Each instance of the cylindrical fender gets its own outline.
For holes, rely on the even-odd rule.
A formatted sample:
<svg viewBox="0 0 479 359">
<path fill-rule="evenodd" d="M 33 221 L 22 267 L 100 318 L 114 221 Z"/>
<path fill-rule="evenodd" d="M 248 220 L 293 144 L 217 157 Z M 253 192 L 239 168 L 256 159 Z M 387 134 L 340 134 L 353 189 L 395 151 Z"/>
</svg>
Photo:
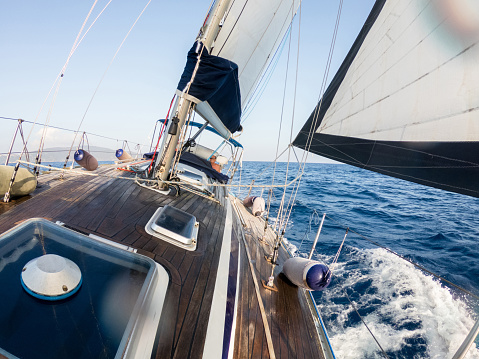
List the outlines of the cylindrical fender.
<svg viewBox="0 0 479 359">
<path fill-rule="evenodd" d="M 252 207 L 252 211 L 253 215 L 257 216 L 261 216 L 265 210 L 265 202 L 263 198 L 254 196 L 251 196 L 244 199 L 243 204 L 246 207 Z"/>
<path fill-rule="evenodd" d="M 117 151 L 116 149 L 116 157 L 120 160 L 128 160 L 132 158 L 131 155 L 122 149 L 118 149 Z"/>
<path fill-rule="evenodd" d="M 90 171 L 94 171 L 98 166 L 98 162 L 95 157 L 86 151 L 81 149 L 80 149 L 75 152 L 74 157 L 75 161 L 81 166 L 87 170 Z"/>
<path fill-rule="evenodd" d="M 331 278 L 331 272 L 327 266 L 317 261 L 299 257 L 294 257 L 286 260 L 283 266 L 283 272 L 290 281 L 294 284 L 305 289 L 314 291 L 323 290 L 330 284 Z"/>
</svg>

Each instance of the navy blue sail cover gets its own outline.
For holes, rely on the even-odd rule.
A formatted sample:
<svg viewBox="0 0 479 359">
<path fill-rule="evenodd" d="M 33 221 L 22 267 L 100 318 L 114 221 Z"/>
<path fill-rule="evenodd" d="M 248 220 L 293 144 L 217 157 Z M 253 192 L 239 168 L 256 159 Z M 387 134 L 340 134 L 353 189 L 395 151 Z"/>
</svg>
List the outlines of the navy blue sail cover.
<svg viewBox="0 0 479 359">
<path fill-rule="evenodd" d="M 183 91 L 191 79 L 198 60 L 198 54 L 201 53 L 200 63 L 196 74 L 194 80 L 189 89 L 188 94 L 196 98 L 201 101 L 207 101 L 211 107 L 228 130 L 233 133 L 240 129 L 241 104 L 241 100 L 238 76 L 238 66 L 233 62 L 217 56 L 210 55 L 202 43 L 196 42 L 187 54 L 187 62 L 177 88 L 179 91 Z"/>
<path fill-rule="evenodd" d="M 228 183 L 229 177 L 213 169 L 210 162 L 199 157 L 191 153 L 185 152 L 180 156 L 179 162 L 190 166 L 199 170 L 203 172 L 208 176 L 215 179 L 221 183 Z"/>
</svg>

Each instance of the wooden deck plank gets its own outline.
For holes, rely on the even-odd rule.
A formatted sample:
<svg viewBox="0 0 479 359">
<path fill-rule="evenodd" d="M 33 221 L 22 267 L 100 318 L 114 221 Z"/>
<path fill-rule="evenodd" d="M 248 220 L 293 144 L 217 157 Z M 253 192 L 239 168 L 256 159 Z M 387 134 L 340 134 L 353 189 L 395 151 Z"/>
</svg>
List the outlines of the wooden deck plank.
<svg viewBox="0 0 479 359">
<path fill-rule="evenodd" d="M 76 200 L 74 206 L 69 206 L 66 210 L 61 216 L 65 223 L 77 224 L 81 222 L 80 219 L 83 219 L 88 212 L 84 211 L 85 207 L 89 205 L 91 201 L 97 200 L 97 202 L 104 197 L 99 195 L 99 194 L 108 189 L 114 181 L 110 179 L 98 185 L 98 187 L 93 186 Z M 91 182 L 95 183 L 99 183 L 102 179 L 100 178 L 96 178 Z"/>
<path fill-rule="evenodd" d="M 252 282 L 251 278 L 248 274 L 248 264 L 243 242 L 240 239 L 240 244 L 239 248 L 240 252 L 240 283 L 242 284 L 239 289 L 238 299 L 236 331 L 235 334 L 235 341 L 236 344 L 233 357 L 238 358 L 249 358 L 248 352 L 249 340 L 249 334 L 248 336 L 249 326 L 241 325 L 247 322 L 247 318 L 249 311 L 248 301 L 249 293 Z"/>
<path fill-rule="evenodd" d="M 174 327 L 177 320 L 178 306 L 180 302 L 181 294 L 181 285 L 171 283 L 168 287 L 168 295 L 166 296 L 164 306 L 160 320 L 161 325 L 160 325 L 155 338 L 155 344 L 154 346 L 156 354 L 155 358 L 173 358 L 175 346 L 174 331 L 170 329 Z"/>
<path fill-rule="evenodd" d="M 193 337 L 192 353 L 203 352 L 204 344 L 208 323 L 215 285 L 216 284 L 217 270 L 219 263 L 220 255 L 225 224 L 226 216 L 219 216 L 220 222 L 215 223 L 214 230 L 211 240 L 214 250 L 212 253 L 212 259 L 210 263 L 205 262 L 201 270 L 205 272 L 199 276 L 207 276 L 207 282 L 205 291 L 202 300 L 202 307 L 204 307 L 199 314 L 196 328 L 193 334 L 194 338 Z"/>
<path fill-rule="evenodd" d="M 259 289 L 270 327 L 276 358 L 322 358 L 317 332 L 313 322 L 310 317 L 305 318 L 305 313 L 309 314 L 309 308 L 302 291 L 298 291 L 298 288 L 282 281 L 278 276 L 281 270 L 281 266 L 277 266 L 274 271 L 275 277 L 275 283 L 280 290 L 276 292 L 267 290 L 262 287 Z M 276 235 L 268 228 L 265 239 L 265 243 L 258 241 L 264 235 L 264 221 L 254 217 L 248 210 L 240 205 L 238 207 L 242 214 L 247 226 L 245 238 L 249 247 L 257 278 L 267 280 L 271 271 L 271 265 L 264 259 L 265 255 L 271 254 Z M 254 351 L 260 341 L 257 337 L 259 329 L 258 324 L 264 324 L 257 318 L 249 318 L 250 329 L 246 339 L 240 337 L 240 348 L 244 347 L 247 343 L 254 353 L 250 353 L 248 357 L 270 357 L 263 337 L 261 353 Z M 284 248 L 280 246 L 278 263 L 282 263 L 289 257 Z M 234 352 L 236 358 L 246 357 L 240 354 L 239 350 Z M 238 320 L 244 320 L 243 316 L 238 316 Z M 254 339 L 253 346 L 248 340 Z M 245 324 L 238 324 L 239 329 Z M 253 310 L 250 306 L 250 317 Z"/>
<path fill-rule="evenodd" d="M 185 299 L 180 304 L 178 311 L 179 312 L 178 317 L 179 318 L 175 332 L 175 338 L 177 338 L 182 328 L 186 312 L 189 305 L 193 289 L 197 280 L 197 272 L 201 266 L 202 262 L 201 258 L 198 258 L 193 254 L 186 257 L 190 258 L 187 261 L 185 266 L 181 266 L 179 271 L 184 283 L 184 289 L 181 296 Z M 199 235 L 198 240 L 200 246 L 211 238 L 215 226 L 204 226 L 200 224 Z M 209 204 L 208 202 L 200 201 L 204 207 Z M 201 213 L 206 214 L 204 208 Z M 214 216 L 212 217 L 216 220 L 219 218 Z M 200 221 L 203 218 L 199 217 Z"/>
<path fill-rule="evenodd" d="M 211 268 L 216 268 L 218 264 L 219 258 L 214 258 L 214 253 L 218 254 L 216 243 L 218 236 L 214 232 L 219 232 L 222 219 L 219 215 L 216 219 L 210 235 L 206 236 L 210 238 L 210 244 L 203 258 L 198 257 L 194 259 L 191 269 L 196 268 L 194 272 L 190 271 L 186 279 L 185 284 L 194 281 L 196 282 L 194 286 L 188 303 L 178 310 L 181 314 L 184 309 L 185 311 L 183 322 L 178 332 L 179 334 L 178 338 L 177 351 L 174 356 L 181 359 L 190 355 L 192 342 L 189 346 L 186 344 L 189 338 L 193 337 L 197 326 L 200 313 L 208 283 L 212 279 L 209 275 Z M 207 302 L 203 311 L 209 316 L 209 307 Z M 189 294 L 185 291 L 181 294 L 188 298 Z M 205 336 L 206 332 L 204 330 L 200 335 Z M 199 271 L 199 275 L 193 274 Z M 216 272 L 214 272 L 215 279 L 216 277 Z M 189 287 L 185 285 L 185 288 Z"/>
<path fill-rule="evenodd" d="M 130 188 L 134 188 L 128 181 L 124 180 L 118 180 L 112 185 L 116 188 L 110 194 L 110 199 L 101 207 L 101 211 L 106 213 L 118 202 L 118 198 L 127 190 Z M 103 216 L 98 215 L 93 217 L 90 222 L 87 226 L 88 229 L 95 231 L 101 223 L 103 219 Z"/>
<path fill-rule="evenodd" d="M 119 184 L 121 180 L 116 180 L 110 179 L 107 186 L 91 193 L 91 195 L 85 201 L 85 203 L 82 203 L 78 206 L 82 206 L 82 210 L 73 217 L 70 221 L 70 223 L 75 224 L 81 223 L 84 227 L 88 227 L 91 222 L 98 218 L 103 216 L 102 212 L 105 206 L 106 200 L 114 196 L 117 189 L 117 184 Z"/>
<path fill-rule="evenodd" d="M 110 209 L 106 216 L 111 218 L 115 218 L 126 202 L 130 197 L 130 196 L 135 197 L 136 197 L 141 190 L 141 187 L 137 186 L 129 186 L 129 187 L 116 202 L 114 206 Z"/>
<path fill-rule="evenodd" d="M 131 246 L 162 265 L 169 272 L 170 281 L 165 300 L 165 306 L 156 337 L 152 358 L 192 358 L 201 357 L 207 329 L 226 217 L 226 207 L 184 190 L 179 197 L 167 196 L 137 186 L 134 182 L 120 179 L 66 174 L 65 181 L 58 181 L 53 174 L 44 180 L 45 188 L 30 198 L 7 209 L 0 217 L 0 231 L 11 228 L 16 221 L 31 217 L 45 217 L 63 221 L 80 231 L 91 233 Z M 322 358 L 314 322 L 306 316 L 308 303 L 303 292 L 276 277 L 276 285 L 281 289 L 281 294 L 265 290 L 260 284 L 261 300 L 264 306 L 277 358 Z M 242 239 L 242 226 L 238 220 L 233 219 L 235 235 L 240 239 L 240 286 L 238 294 L 234 358 L 269 358 L 269 354 L 263 320 Z M 156 209 L 167 204 L 171 204 L 194 215 L 200 223 L 197 251 L 190 252 L 148 235 L 144 228 L 147 222 Z M 254 217 L 240 205 L 241 210 L 249 228 L 245 238 L 253 259 L 254 273 L 259 280 L 268 278 L 271 266 L 264 259 L 265 253 L 270 253 L 275 234 L 268 228 L 266 239 L 268 246 L 257 241 L 263 236 L 264 222 Z M 225 188 L 219 187 L 214 190 L 223 205 Z M 100 172 L 107 175 L 120 175 L 112 168 L 102 168 Z M 287 258 L 287 253 L 281 248 L 280 259 Z M 279 266 L 274 272 L 277 277 Z"/>
</svg>

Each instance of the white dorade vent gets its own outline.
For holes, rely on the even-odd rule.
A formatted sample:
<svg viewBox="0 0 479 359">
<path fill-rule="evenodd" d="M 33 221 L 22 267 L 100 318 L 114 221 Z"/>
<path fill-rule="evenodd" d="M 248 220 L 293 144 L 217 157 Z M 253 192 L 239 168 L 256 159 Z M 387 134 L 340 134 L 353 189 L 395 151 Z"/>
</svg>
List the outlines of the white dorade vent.
<svg viewBox="0 0 479 359">
<path fill-rule="evenodd" d="M 196 221 L 196 217 L 188 213 L 166 204 L 164 207 L 160 207 L 154 214 L 145 227 L 147 233 L 184 249 L 192 251 L 196 250 L 199 223 Z"/>
</svg>

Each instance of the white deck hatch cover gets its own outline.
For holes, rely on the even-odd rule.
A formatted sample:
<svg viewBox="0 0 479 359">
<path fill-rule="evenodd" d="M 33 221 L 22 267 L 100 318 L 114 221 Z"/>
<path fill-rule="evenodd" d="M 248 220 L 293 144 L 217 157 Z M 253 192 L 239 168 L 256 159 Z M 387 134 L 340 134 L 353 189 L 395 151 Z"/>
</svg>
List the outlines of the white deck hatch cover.
<svg viewBox="0 0 479 359">
<path fill-rule="evenodd" d="M 2 296 L 0 308 L 0 328 L 10 328 L 13 322 L 16 330 L 4 330 L 0 336 L 0 358 L 26 358 L 73 359 L 106 357 L 130 359 L 151 357 L 163 305 L 169 282 L 169 276 L 165 269 L 150 258 L 112 246 L 43 219 L 28 220 L 0 235 L 0 282 L 2 286 Z M 63 276 L 59 278 L 61 286 L 58 292 L 55 287 L 53 292 L 37 288 L 38 281 L 30 281 L 29 270 L 40 269 L 40 281 L 52 274 L 61 273 L 67 257 L 81 272 L 82 285 L 78 284 L 78 291 L 67 297 L 62 296 L 61 300 L 39 300 L 40 296 L 31 296 L 28 290 L 46 297 L 65 292 L 63 285 L 70 291 L 79 282 L 79 274 L 73 282 L 64 282 Z M 44 259 L 53 257 L 48 263 L 41 263 Z M 22 277 L 28 287 L 20 284 Z M 42 258 L 36 265 L 35 258 Z"/>
<path fill-rule="evenodd" d="M 196 250 L 197 238 L 199 224 L 196 220 L 196 217 L 188 213 L 174 207 L 167 205 L 160 207 L 154 214 L 145 227 L 147 233 L 161 239 L 185 249 L 192 251 Z"/>
</svg>

